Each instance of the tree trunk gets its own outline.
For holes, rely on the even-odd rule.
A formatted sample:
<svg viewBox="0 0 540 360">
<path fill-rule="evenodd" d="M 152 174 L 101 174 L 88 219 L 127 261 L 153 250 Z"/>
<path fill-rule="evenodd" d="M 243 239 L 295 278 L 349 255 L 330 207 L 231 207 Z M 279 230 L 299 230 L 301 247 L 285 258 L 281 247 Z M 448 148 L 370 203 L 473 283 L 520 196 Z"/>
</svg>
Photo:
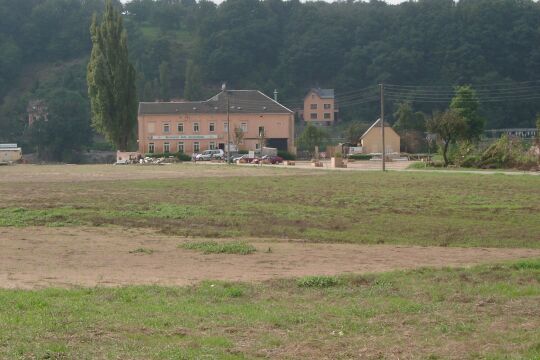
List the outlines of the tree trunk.
<svg viewBox="0 0 540 360">
<path fill-rule="evenodd" d="M 446 140 L 444 145 L 443 152 L 443 158 L 445 163 L 445 167 L 447 167 L 449 163 L 447 156 L 448 147 L 450 142 L 450 140 L 447 141 Z"/>
</svg>

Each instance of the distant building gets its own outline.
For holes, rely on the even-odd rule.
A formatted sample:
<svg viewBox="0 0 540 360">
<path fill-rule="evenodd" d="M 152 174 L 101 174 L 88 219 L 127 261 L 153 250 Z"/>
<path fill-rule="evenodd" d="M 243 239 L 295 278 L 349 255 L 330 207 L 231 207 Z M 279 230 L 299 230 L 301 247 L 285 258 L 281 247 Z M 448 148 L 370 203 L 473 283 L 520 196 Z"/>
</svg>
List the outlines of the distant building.
<svg viewBox="0 0 540 360">
<path fill-rule="evenodd" d="M 311 123 L 315 125 L 328 126 L 333 125 L 337 119 L 338 115 L 338 110 L 335 104 L 335 100 L 334 89 L 329 89 L 311 88 L 304 99 L 304 107 L 301 115 L 306 123 Z"/>
<path fill-rule="evenodd" d="M 34 122 L 40 119 L 47 121 L 48 109 L 44 100 L 38 100 L 30 100 L 27 107 L 28 126 L 32 126 Z"/>
<path fill-rule="evenodd" d="M 150 153 L 181 152 L 189 154 L 212 149 L 226 149 L 228 125 L 230 127 L 229 135 L 231 145 L 238 145 L 239 150 L 257 150 L 261 143 L 261 134 L 263 134 L 265 146 L 295 153 L 294 142 L 294 117 L 293 112 L 261 92 L 256 90 L 226 90 L 205 101 L 157 102 L 143 102 L 139 103 L 138 124 L 138 131 L 139 153 Z M 235 129 L 242 134 L 241 139 L 236 139 Z M 229 125 L 227 121 L 227 102 L 229 106 Z"/>
<path fill-rule="evenodd" d="M 8 163 L 20 161 L 22 158 L 22 149 L 15 144 L 0 144 L 0 163 Z"/>
<path fill-rule="evenodd" d="M 362 153 L 366 154 L 377 153 L 382 153 L 382 139 L 381 122 L 379 118 L 360 138 L 359 144 L 362 148 Z M 396 153 L 400 153 L 400 137 L 389 124 L 385 123 L 384 131 L 385 137 L 385 151 L 387 154 Z"/>
</svg>

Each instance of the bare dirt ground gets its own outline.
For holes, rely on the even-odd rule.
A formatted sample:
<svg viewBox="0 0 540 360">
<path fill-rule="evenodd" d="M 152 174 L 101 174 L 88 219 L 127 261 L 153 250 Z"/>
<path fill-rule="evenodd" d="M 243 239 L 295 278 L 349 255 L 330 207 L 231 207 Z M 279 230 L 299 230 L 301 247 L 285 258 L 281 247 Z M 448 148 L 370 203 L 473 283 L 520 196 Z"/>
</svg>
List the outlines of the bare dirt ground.
<svg viewBox="0 0 540 360">
<path fill-rule="evenodd" d="M 340 244 L 313 244 L 255 239 L 250 241 L 259 251 L 250 255 L 207 255 L 178 248 L 179 244 L 189 239 L 160 235 L 151 230 L 125 229 L 111 227 L 89 228 L 61 228 L 29 227 L 25 228 L 0 228 L 0 288 L 31 289 L 49 287 L 97 286 L 111 286 L 140 284 L 179 285 L 193 284 L 205 280 L 254 281 L 310 275 L 330 275 L 348 273 L 363 273 L 415 268 L 422 266 L 466 266 L 483 263 L 540 256 L 540 250 L 524 249 L 445 248 L 379 245 L 371 246 Z M 140 248 L 152 250 L 152 254 L 132 252 Z"/>
<path fill-rule="evenodd" d="M 308 175 L 321 173 L 316 171 L 284 171 L 278 167 L 257 167 L 257 172 L 250 167 L 227 166 L 226 164 L 213 164 L 207 163 L 201 164 L 183 163 L 181 164 L 159 165 L 122 165 L 118 166 L 112 165 L 17 165 L 0 167 L 0 184 L 18 183 L 23 182 L 33 183 L 66 182 L 104 181 L 127 180 L 170 179 L 192 177 L 216 177 L 239 176 L 289 176 L 303 174 Z"/>
</svg>

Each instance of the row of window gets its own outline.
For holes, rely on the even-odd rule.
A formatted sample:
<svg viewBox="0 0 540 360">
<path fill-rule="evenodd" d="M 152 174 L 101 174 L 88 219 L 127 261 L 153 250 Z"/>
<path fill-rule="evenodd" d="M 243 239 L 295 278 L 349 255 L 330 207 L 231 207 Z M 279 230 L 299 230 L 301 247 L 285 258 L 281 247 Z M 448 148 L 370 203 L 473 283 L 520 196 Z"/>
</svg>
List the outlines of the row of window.
<svg viewBox="0 0 540 360">
<path fill-rule="evenodd" d="M 163 123 L 162 127 L 163 133 L 171 133 L 171 127 L 170 123 Z M 198 133 L 200 130 L 200 125 L 198 122 L 194 122 L 192 125 L 193 132 Z M 177 123 L 177 132 L 181 133 L 184 132 L 184 124 L 184 122 Z M 216 125 L 214 122 L 210 122 L 208 127 L 209 132 L 216 132 Z M 247 123 L 243 122 L 240 126 L 241 132 L 247 132 Z M 148 129 L 149 133 L 154 131 L 153 123 L 151 126 L 149 123 Z M 228 131 L 228 124 L 226 121 L 224 124 L 224 131 Z"/>
<path fill-rule="evenodd" d="M 315 110 L 318 108 L 318 104 L 310 104 L 310 109 Z M 330 104 L 323 104 L 324 109 L 331 109 L 332 107 L 332 105 Z"/>
<path fill-rule="evenodd" d="M 317 113 L 310 113 L 310 119 L 315 120 L 318 118 L 317 115 Z M 324 113 L 324 119 L 331 119 L 331 113 Z"/>
<path fill-rule="evenodd" d="M 163 152 L 166 153 L 171 153 L 172 148 L 171 147 L 171 143 L 167 142 L 163 142 Z M 184 142 L 178 142 L 177 145 L 176 151 L 182 153 L 186 152 L 185 151 L 185 147 Z M 193 152 L 197 153 L 197 152 L 201 151 L 201 149 L 200 142 L 193 142 Z M 155 151 L 155 142 L 154 144 L 153 142 L 148 144 L 148 153 L 154 153 Z M 215 142 L 209 142 L 209 146 L 208 149 L 210 150 L 214 150 L 218 148 Z M 259 143 L 255 144 L 257 150 L 259 147 Z"/>
<path fill-rule="evenodd" d="M 163 144 L 163 152 L 166 153 L 170 153 L 171 151 L 171 145 L 168 141 Z M 176 151 L 182 153 L 183 153 L 185 148 L 184 143 L 185 142 L 178 142 Z M 193 142 L 193 151 L 195 152 L 199 152 L 200 150 L 200 143 L 198 142 Z M 149 143 L 148 146 L 148 153 L 154 153 L 155 151 L 155 144 L 153 143 Z M 215 142 L 210 142 L 209 145 L 209 149 L 212 150 L 217 149 L 216 144 Z"/>
</svg>

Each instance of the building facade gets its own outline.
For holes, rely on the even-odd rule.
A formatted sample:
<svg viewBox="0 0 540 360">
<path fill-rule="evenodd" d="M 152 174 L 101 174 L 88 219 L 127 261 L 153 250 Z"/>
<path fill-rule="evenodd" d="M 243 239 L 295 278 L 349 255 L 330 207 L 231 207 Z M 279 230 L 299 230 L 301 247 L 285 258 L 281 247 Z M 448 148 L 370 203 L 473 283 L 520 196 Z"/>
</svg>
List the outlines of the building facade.
<svg viewBox="0 0 540 360">
<path fill-rule="evenodd" d="M 335 102 L 334 89 L 326 89 L 312 88 L 307 94 L 304 99 L 304 108 L 302 112 L 302 115 L 305 122 L 323 126 L 329 126 L 334 124 L 337 119 L 338 111 Z"/>
<path fill-rule="evenodd" d="M 236 147 L 240 150 L 257 150 L 261 145 L 291 152 L 295 152 L 294 141 L 294 119 L 293 112 L 259 91 L 255 90 L 226 90 L 205 101 L 165 102 L 140 103 L 138 117 L 138 144 L 140 153 L 168 153 L 182 152 L 188 154 L 197 153 L 210 149 L 225 149 L 228 139 L 232 149 Z M 227 122 L 227 107 L 230 111 Z"/>
<path fill-rule="evenodd" d="M 362 153 L 367 154 L 378 153 L 382 153 L 382 141 L 381 122 L 379 118 L 360 138 L 359 144 L 362 148 Z M 400 137 L 393 128 L 389 126 L 385 123 L 384 131 L 385 139 L 385 153 L 387 154 L 400 153 Z"/>
</svg>

